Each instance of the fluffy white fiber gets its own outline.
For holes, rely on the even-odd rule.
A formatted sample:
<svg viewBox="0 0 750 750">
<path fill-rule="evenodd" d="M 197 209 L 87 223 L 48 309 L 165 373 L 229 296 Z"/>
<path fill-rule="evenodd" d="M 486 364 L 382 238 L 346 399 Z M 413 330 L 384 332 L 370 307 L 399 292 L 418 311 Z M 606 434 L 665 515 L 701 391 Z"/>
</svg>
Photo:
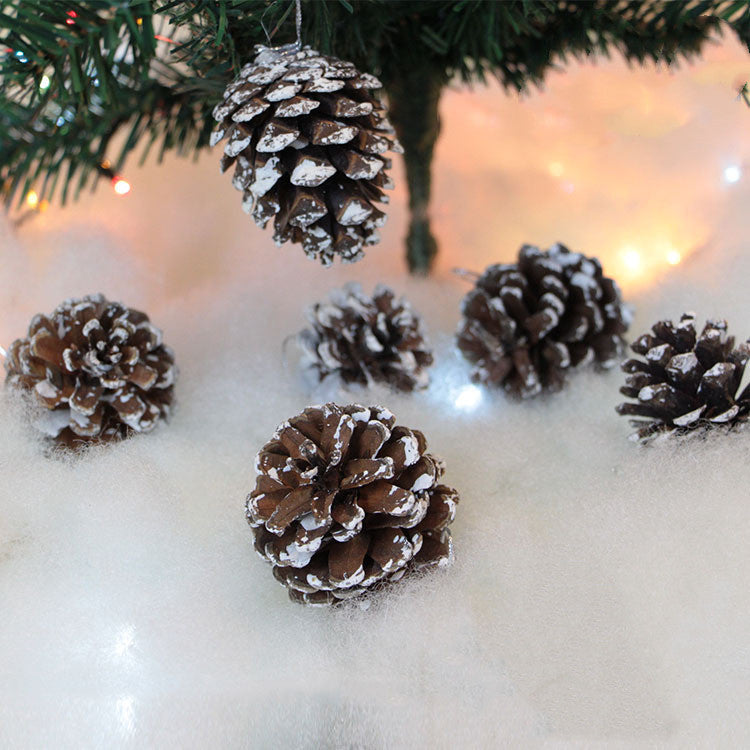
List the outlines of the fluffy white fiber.
<svg viewBox="0 0 750 750">
<path fill-rule="evenodd" d="M 0 747 L 140 747 L 446 748 L 563 746 L 741 746 L 750 743 L 747 708 L 750 703 L 750 434 L 642 449 L 627 441 L 628 423 L 614 414 L 622 374 L 579 374 L 563 394 L 522 404 L 465 387 L 468 369 L 454 353 L 451 340 L 466 282 L 443 275 L 431 280 L 410 279 L 377 258 L 398 254 L 401 208 L 397 200 L 392 234 L 359 266 L 322 271 L 293 250 L 270 250 L 270 239 L 240 218 L 231 249 L 213 258 L 210 244 L 160 242 L 119 225 L 110 234 L 90 217 L 13 236 L 6 225 L 2 239 L 2 344 L 21 334 L 32 312 L 51 309 L 64 297 L 98 290 L 149 312 L 178 356 L 178 407 L 171 423 L 146 436 L 73 459 L 45 458 L 19 401 L 3 394 L 0 410 Z M 303 308 L 352 278 L 391 283 L 425 316 L 438 357 L 428 392 L 404 397 L 377 389 L 340 394 L 338 398 L 386 404 L 403 423 L 423 430 L 462 498 L 453 528 L 457 559 L 453 568 L 403 582 L 363 609 L 313 610 L 293 605 L 254 550 L 243 515 L 243 499 L 253 484 L 252 456 L 281 420 L 332 394 L 305 392 L 292 350 L 285 366 L 280 342 L 304 325 Z M 692 309 L 700 316 L 727 316 L 733 334 L 750 336 L 747 186 L 741 186 L 715 222 L 712 243 L 664 281 L 628 294 L 637 309 L 634 336 L 658 319 Z M 154 234 L 186 236 L 178 221 L 209 237 L 210 228 L 169 201 L 162 208 L 169 230 L 154 224 Z M 229 183 L 212 208 L 231 221 L 239 210 Z M 186 256 L 184 276 L 164 279 L 155 273 L 163 261 Z M 191 178 L 214 173 L 211 160 L 200 168 L 176 166 Z"/>
</svg>

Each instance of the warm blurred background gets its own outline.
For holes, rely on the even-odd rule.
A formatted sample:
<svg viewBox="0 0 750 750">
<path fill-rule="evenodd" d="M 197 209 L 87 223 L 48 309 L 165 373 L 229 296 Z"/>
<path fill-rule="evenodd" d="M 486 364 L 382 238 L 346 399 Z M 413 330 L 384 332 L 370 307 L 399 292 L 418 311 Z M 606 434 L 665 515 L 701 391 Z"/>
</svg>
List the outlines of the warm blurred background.
<svg viewBox="0 0 750 750">
<path fill-rule="evenodd" d="M 440 249 L 434 275 L 445 278 L 455 266 L 479 270 L 490 262 L 511 259 L 523 241 L 545 246 L 557 240 L 602 260 L 606 272 L 619 280 L 626 291 L 655 284 L 699 253 L 708 253 L 746 231 L 750 222 L 750 110 L 736 93 L 750 77 L 749 54 L 733 37 L 707 48 L 703 60 L 670 69 L 656 67 L 630 68 L 619 59 L 578 62 L 548 76 L 545 88 L 522 96 L 504 92 L 497 84 L 472 89 L 455 86 L 442 97 L 442 133 L 436 156 L 432 215 Z M 57 290 L 53 281 L 63 253 L 66 267 L 95 260 L 99 271 L 111 265 L 112 286 L 121 294 L 126 272 L 138 279 L 136 301 L 153 309 L 154 304 L 273 268 L 320 281 L 322 272 L 295 247 L 275 248 L 268 232 L 260 231 L 240 209 L 240 196 L 218 169 L 218 153 L 206 153 L 196 163 L 170 156 L 160 165 L 151 160 L 140 168 L 134 159 L 128 164 L 118 189 L 131 191 L 121 195 L 103 180 L 94 194 L 84 194 L 78 203 L 64 207 L 40 205 L 33 191 L 27 198 L 29 207 L 0 218 L 3 241 L 0 290 L 14 290 L 22 266 L 39 282 L 38 297 L 28 284 L 13 306 L 3 305 L 0 338 L 7 342 L 36 308 L 50 309 L 63 297 L 89 289 Z M 405 184 L 397 161 L 390 213 L 381 244 L 371 249 L 363 263 L 327 272 L 326 282 L 404 274 Z"/>
</svg>

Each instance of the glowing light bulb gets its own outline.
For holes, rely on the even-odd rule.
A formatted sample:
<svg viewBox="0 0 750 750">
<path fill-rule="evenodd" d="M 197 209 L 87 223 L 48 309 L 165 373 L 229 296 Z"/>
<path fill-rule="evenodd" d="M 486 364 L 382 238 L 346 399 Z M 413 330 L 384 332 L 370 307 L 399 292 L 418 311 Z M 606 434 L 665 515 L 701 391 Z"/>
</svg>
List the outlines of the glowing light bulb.
<svg viewBox="0 0 750 750">
<path fill-rule="evenodd" d="M 49 207 L 49 202 L 47 199 L 43 199 L 39 204 L 37 210 L 41 213 L 45 212 Z"/>
<path fill-rule="evenodd" d="M 454 400 L 454 405 L 457 409 L 468 412 L 473 411 L 478 407 L 482 400 L 482 392 L 480 388 L 472 384 L 461 387 Z"/>
<path fill-rule="evenodd" d="M 33 190 L 29 190 L 27 194 L 25 199 L 26 203 L 29 208 L 33 209 L 37 207 L 39 202 L 38 194 Z"/>
<path fill-rule="evenodd" d="M 120 177 L 115 177 L 112 182 L 114 191 L 119 195 L 125 195 L 130 192 L 131 186 L 126 180 Z"/>
<path fill-rule="evenodd" d="M 732 184 L 736 183 L 741 179 L 742 175 L 742 169 L 737 165 L 730 165 L 725 168 L 723 172 L 723 176 L 724 180 L 727 184 Z"/>
<path fill-rule="evenodd" d="M 74 19 L 78 16 L 76 12 L 70 9 L 67 13 L 68 18 L 66 20 L 66 24 L 68 25 L 72 25 L 76 24 Z"/>
<path fill-rule="evenodd" d="M 39 87 L 39 91 L 45 91 L 49 88 L 50 84 L 50 78 L 45 73 L 40 80 Z"/>
<path fill-rule="evenodd" d="M 550 163 L 548 167 L 549 174 L 554 177 L 558 178 L 562 176 L 564 172 L 564 166 L 559 162 L 555 161 Z"/>
<path fill-rule="evenodd" d="M 626 248 L 622 254 L 623 263 L 630 272 L 635 273 L 641 269 L 642 263 L 641 254 L 634 248 Z"/>
<path fill-rule="evenodd" d="M 667 252 L 666 257 L 667 263 L 671 265 L 678 265 L 681 261 L 682 257 L 678 250 L 672 249 Z"/>
</svg>

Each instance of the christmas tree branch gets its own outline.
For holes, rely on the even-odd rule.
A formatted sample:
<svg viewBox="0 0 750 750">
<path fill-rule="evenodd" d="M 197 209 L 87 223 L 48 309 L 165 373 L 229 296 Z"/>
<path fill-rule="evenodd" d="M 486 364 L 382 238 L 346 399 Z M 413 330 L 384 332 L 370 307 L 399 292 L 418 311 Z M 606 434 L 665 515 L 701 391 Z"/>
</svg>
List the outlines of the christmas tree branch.
<svg viewBox="0 0 750 750">
<path fill-rule="evenodd" d="M 295 40 L 293 0 L 87 0 L 0 0 L 0 181 L 6 202 L 20 200 L 31 185 L 43 196 L 75 194 L 99 173 L 104 158 L 120 170 L 135 147 L 190 154 L 207 147 L 213 107 L 258 43 L 283 44 Z M 750 3 L 743 0 L 628 0 L 560 3 L 555 0 L 303 0 L 303 41 L 381 77 L 392 100 L 396 124 L 403 144 L 414 215 L 409 234 L 409 255 L 412 266 L 424 271 L 436 249 L 427 218 L 432 152 L 438 131 L 437 110 L 440 89 L 450 78 L 481 82 L 492 76 L 516 91 L 540 83 L 549 69 L 575 57 L 619 51 L 627 60 L 672 62 L 699 53 L 704 43 L 726 26 L 750 49 Z M 114 140 L 125 143 L 117 155 L 108 153 Z M 413 106 L 413 121 L 403 114 Z"/>
</svg>

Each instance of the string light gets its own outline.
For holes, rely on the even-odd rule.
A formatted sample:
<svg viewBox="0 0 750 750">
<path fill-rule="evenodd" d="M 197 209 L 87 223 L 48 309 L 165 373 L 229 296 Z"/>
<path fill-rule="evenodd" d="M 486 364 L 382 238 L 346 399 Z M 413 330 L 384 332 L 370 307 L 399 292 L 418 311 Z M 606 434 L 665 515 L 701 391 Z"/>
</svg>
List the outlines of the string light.
<svg viewBox="0 0 750 750">
<path fill-rule="evenodd" d="M 125 195 L 129 193 L 131 189 L 130 183 L 124 179 L 120 177 L 114 177 L 112 180 L 112 185 L 115 193 L 121 196 Z"/>
<path fill-rule="evenodd" d="M 38 207 L 39 201 L 38 195 L 34 189 L 28 191 L 25 200 L 26 203 L 29 208 L 34 209 Z"/>
<path fill-rule="evenodd" d="M 69 10 L 66 15 L 69 17 L 66 20 L 66 24 L 69 25 L 73 25 L 75 24 L 75 20 L 73 19 L 77 18 L 77 13 L 73 10 Z"/>
<path fill-rule="evenodd" d="M 624 249 L 621 256 L 624 264 L 631 273 L 635 273 L 641 270 L 642 262 L 641 254 L 634 248 L 630 247 Z"/>
<path fill-rule="evenodd" d="M 473 411 L 478 407 L 482 400 L 482 392 L 480 388 L 473 384 L 469 384 L 460 388 L 454 400 L 454 405 L 456 409 L 469 412 Z"/>
<path fill-rule="evenodd" d="M 39 90 L 43 92 L 49 88 L 50 84 L 50 78 L 46 74 L 42 76 L 39 85 Z"/>
<path fill-rule="evenodd" d="M 742 175 L 742 171 L 739 165 L 729 165 L 724 169 L 723 173 L 724 181 L 728 184 L 732 184 L 737 183 L 741 179 Z"/>
<path fill-rule="evenodd" d="M 682 258 L 678 250 L 672 249 L 667 252 L 666 257 L 667 263 L 671 265 L 677 265 L 681 262 Z"/>
</svg>

